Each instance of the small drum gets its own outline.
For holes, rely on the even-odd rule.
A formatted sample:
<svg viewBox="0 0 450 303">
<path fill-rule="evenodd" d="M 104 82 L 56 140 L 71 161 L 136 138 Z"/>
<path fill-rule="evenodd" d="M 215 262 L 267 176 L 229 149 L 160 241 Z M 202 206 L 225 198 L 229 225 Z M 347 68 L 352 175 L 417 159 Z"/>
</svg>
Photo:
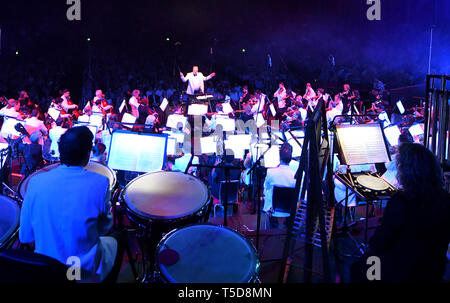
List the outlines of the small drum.
<svg viewBox="0 0 450 303">
<path fill-rule="evenodd" d="M 128 184 L 122 193 L 122 200 L 126 205 L 129 217 L 135 222 L 143 225 L 147 225 L 152 222 L 167 223 L 173 223 L 186 220 L 191 217 L 199 216 L 205 210 L 211 195 L 206 185 L 198 179 L 190 175 L 179 172 L 162 171 L 160 172 L 149 173 L 136 178 Z"/>
<path fill-rule="evenodd" d="M 20 209 L 19 205 L 12 199 L 8 197 L 0 195 L 0 249 L 4 248 L 14 237 L 19 229 Z"/>
<path fill-rule="evenodd" d="M 224 227 L 208 224 L 202 224 L 198 225 L 193 225 L 172 231 L 163 238 L 159 244 L 156 251 L 157 269 L 159 274 L 164 281 L 171 283 L 245 283 L 258 282 L 259 260 L 255 249 L 243 236 L 236 232 Z"/>
<path fill-rule="evenodd" d="M 116 185 L 116 176 L 115 172 L 108 167 L 100 163 L 91 161 L 85 168 L 86 170 L 100 174 L 107 177 L 110 182 L 110 187 L 111 193 Z M 39 174 L 47 172 L 56 168 L 61 165 L 58 163 L 52 164 L 45 167 L 33 173 L 20 182 L 18 191 L 19 197 L 22 201 L 24 199 L 30 179 L 35 176 Z"/>
<path fill-rule="evenodd" d="M 374 191 L 381 191 L 386 190 L 390 188 L 389 184 L 383 179 L 378 177 L 367 175 L 361 175 L 356 178 L 356 180 L 361 186 Z"/>
</svg>

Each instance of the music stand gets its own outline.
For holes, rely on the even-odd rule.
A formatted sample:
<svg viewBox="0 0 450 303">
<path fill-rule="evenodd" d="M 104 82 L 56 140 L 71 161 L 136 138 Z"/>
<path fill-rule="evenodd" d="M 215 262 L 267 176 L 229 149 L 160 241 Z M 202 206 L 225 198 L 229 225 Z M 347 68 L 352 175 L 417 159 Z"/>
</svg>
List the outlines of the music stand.
<svg viewBox="0 0 450 303">
<path fill-rule="evenodd" d="M 335 174 L 336 178 L 340 181 L 350 190 L 354 192 L 357 197 L 366 202 L 365 242 L 367 241 L 368 221 L 368 209 L 370 201 L 379 200 L 391 196 L 396 189 L 387 182 L 382 180 L 377 174 L 368 173 L 362 174 L 366 179 L 384 182 L 387 184 L 385 189 L 371 189 L 362 183 L 362 176 L 360 181 L 360 176 L 355 178 L 351 171 L 351 166 L 379 163 L 386 163 L 391 161 L 389 149 L 382 125 L 377 122 L 372 124 L 344 125 L 336 125 L 335 136 L 338 146 L 338 153 L 341 164 L 347 166 L 347 173 Z M 348 230 L 347 220 L 348 200 L 348 194 L 345 200 L 344 224 L 344 233 Z"/>
</svg>

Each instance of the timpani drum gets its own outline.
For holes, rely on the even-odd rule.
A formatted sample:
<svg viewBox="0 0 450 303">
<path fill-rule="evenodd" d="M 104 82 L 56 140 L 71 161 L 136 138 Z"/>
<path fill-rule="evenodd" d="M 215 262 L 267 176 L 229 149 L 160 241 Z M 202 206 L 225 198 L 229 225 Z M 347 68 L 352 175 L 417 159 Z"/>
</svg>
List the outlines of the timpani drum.
<svg viewBox="0 0 450 303">
<path fill-rule="evenodd" d="M 206 209 L 210 198 L 210 193 L 206 185 L 200 180 L 190 175 L 179 172 L 162 171 L 143 175 L 130 182 L 122 192 L 121 200 L 126 206 L 128 217 L 133 221 L 142 226 L 148 226 L 153 223 L 170 225 L 163 232 L 168 232 L 174 228 L 182 225 L 187 221 L 191 223 L 198 222 Z"/>
<path fill-rule="evenodd" d="M 97 173 L 106 177 L 109 179 L 111 193 L 113 191 L 117 181 L 115 172 L 108 167 L 98 162 L 90 161 L 84 169 L 93 172 Z M 28 185 L 30 180 L 35 176 L 52 170 L 60 166 L 60 163 L 56 163 L 47 166 L 33 173 L 20 182 L 18 191 L 19 195 L 19 199 L 23 200 L 27 191 Z"/>
<path fill-rule="evenodd" d="M 157 272 L 162 280 L 169 283 L 253 283 L 258 282 L 259 260 L 254 246 L 250 243 L 240 234 L 230 229 L 220 226 L 209 224 L 200 224 L 185 227 L 171 232 L 164 237 L 159 244 L 156 251 L 157 268 Z"/>
<path fill-rule="evenodd" d="M 9 245 L 11 241 L 17 233 L 19 226 L 20 212 L 20 208 L 16 201 L 6 196 L 0 195 L 0 249 L 1 249 Z"/>
</svg>

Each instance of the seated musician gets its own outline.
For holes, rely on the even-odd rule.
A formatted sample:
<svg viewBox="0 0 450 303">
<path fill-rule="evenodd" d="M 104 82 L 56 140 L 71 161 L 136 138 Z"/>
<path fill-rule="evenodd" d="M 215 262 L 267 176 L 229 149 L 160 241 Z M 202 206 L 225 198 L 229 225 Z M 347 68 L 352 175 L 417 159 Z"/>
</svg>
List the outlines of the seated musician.
<svg viewBox="0 0 450 303">
<path fill-rule="evenodd" d="M 20 173 L 26 177 L 28 176 L 42 166 L 43 162 L 42 147 L 42 134 L 39 130 L 35 132 L 30 135 L 30 144 L 22 144 L 24 143 L 19 144 L 19 150 L 23 152 L 24 156 L 24 162 L 21 168 L 21 172 Z"/>
<path fill-rule="evenodd" d="M 408 143 L 400 144 L 397 160 L 397 176 L 401 189 L 388 203 L 385 209 L 381 225 L 370 240 L 368 252 L 352 267 L 352 280 L 359 282 L 367 281 L 366 273 L 370 265 L 365 265 L 369 256 L 376 256 L 380 258 L 380 277 L 382 282 L 441 282 L 445 272 L 447 260 L 446 255 L 450 239 L 450 196 L 443 188 L 442 170 L 434 155 L 423 145 Z"/>
<path fill-rule="evenodd" d="M 78 108 L 78 105 L 72 103 L 72 102 L 70 99 L 70 91 L 66 89 L 64 89 L 62 93 L 61 99 L 63 100 L 61 104 L 62 107 L 66 113 L 70 113 L 70 111 Z"/>
<path fill-rule="evenodd" d="M 130 98 L 128 102 L 130 106 L 131 110 L 131 114 L 138 119 L 139 118 L 139 114 L 140 96 L 140 91 L 138 90 L 134 90 L 132 93 L 132 97 Z"/>
<path fill-rule="evenodd" d="M 48 133 L 47 127 L 45 125 L 44 121 L 39 120 L 38 118 L 40 114 L 39 110 L 35 109 L 31 112 L 31 117 L 27 119 L 25 119 L 25 127 L 29 133 L 33 133 L 36 131 L 41 131 L 43 135 L 47 135 Z"/>
<path fill-rule="evenodd" d="M 253 119 L 252 107 L 248 104 L 244 106 L 244 111 L 240 116 L 240 118 L 244 123 L 252 119 Z"/>
<path fill-rule="evenodd" d="M 62 105 L 64 101 L 62 98 L 57 98 L 53 100 L 50 106 L 50 107 L 55 109 L 61 112 L 60 117 L 60 118 L 65 119 L 69 119 L 71 116 L 63 107 Z"/>
<path fill-rule="evenodd" d="M 62 165 L 45 173 L 39 174 L 30 180 L 21 211 L 19 239 L 23 243 L 34 243 L 36 253 L 46 255 L 66 264 L 69 257 L 78 257 L 81 264 L 81 282 L 95 282 L 115 280 L 119 271 L 123 254 L 122 236 L 106 236 L 110 231 L 113 224 L 111 210 L 109 180 L 101 175 L 84 169 L 88 162 L 92 148 L 93 135 L 87 127 L 77 127 L 69 130 L 62 136 L 59 145 Z M 61 183 L 61 179 L 70 186 L 51 186 Z"/>
<path fill-rule="evenodd" d="M 264 182 L 264 192 L 265 200 L 264 204 L 263 211 L 271 213 L 273 205 L 272 202 L 273 189 L 275 186 L 280 187 L 286 187 L 291 188 L 295 187 L 296 183 L 295 175 L 296 171 L 292 168 L 290 166 L 292 159 L 293 148 L 290 144 L 284 143 L 280 149 L 280 165 L 276 168 L 269 168 Z M 271 226 L 275 228 L 278 226 L 278 219 L 271 216 L 270 221 Z"/>
<path fill-rule="evenodd" d="M 5 107 L 0 110 L 0 115 L 7 116 L 5 117 L 10 117 L 20 119 L 24 118 L 23 117 L 23 115 L 21 111 L 20 110 L 20 104 L 17 100 L 11 99 L 10 100 L 9 98 L 8 103 Z"/>
<path fill-rule="evenodd" d="M 51 158 L 47 160 L 55 161 L 58 161 L 60 155 L 58 146 L 58 142 L 61 136 L 67 131 L 69 127 L 66 121 L 65 120 L 60 118 L 55 122 L 52 125 L 52 127 L 49 131 L 49 138 L 51 141 L 50 152 Z"/>
</svg>

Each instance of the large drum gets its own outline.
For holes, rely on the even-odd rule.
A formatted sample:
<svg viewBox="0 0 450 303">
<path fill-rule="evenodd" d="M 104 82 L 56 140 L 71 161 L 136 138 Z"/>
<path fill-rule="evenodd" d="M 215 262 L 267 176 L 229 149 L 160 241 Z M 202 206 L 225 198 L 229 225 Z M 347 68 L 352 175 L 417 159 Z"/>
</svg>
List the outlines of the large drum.
<svg viewBox="0 0 450 303">
<path fill-rule="evenodd" d="M 243 236 L 234 231 L 224 227 L 208 224 L 200 224 L 186 227 L 172 231 L 163 238 L 159 244 L 156 251 L 157 269 L 158 273 L 163 280 L 170 283 L 245 283 L 258 282 L 259 260 L 255 249 Z"/>
<path fill-rule="evenodd" d="M 112 193 L 117 181 L 115 172 L 108 167 L 100 163 L 91 161 L 85 168 L 86 170 L 100 174 L 107 177 L 110 182 L 110 189 Z M 22 181 L 19 185 L 18 194 L 19 192 L 19 198 L 23 200 L 27 191 L 28 186 L 30 179 L 39 174 L 47 172 L 52 170 L 60 166 L 62 164 L 56 163 L 57 164 L 52 164 L 45 167 L 37 171 L 30 175 Z"/>
<path fill-rule="evenodd" d="M 171 228 L 161 232 L 167 232 L 176 227 L 182 225 L 186 221 L 190 222 L 190 219 L 198 220 L 203 215 L 211 195 L 206 185 L 198 179 L 190 175 L 179 172 L 170 172 L 164 171 L 162 172 L 149 173 L 136 178 L 130 182 L 122 192 L 122 201 L 126 205 L 128 216 L 136 223 L 147 226 L 153 223 L 169 223 Z"/>
<path fill-rule="evenodd" d="M 0 249 L 1 249 L 8 245 L 14 237 L 19 229 L 20 209 L 19 205 L 12 199 L 8 197 L 0 195 Z"/>
</svg>

